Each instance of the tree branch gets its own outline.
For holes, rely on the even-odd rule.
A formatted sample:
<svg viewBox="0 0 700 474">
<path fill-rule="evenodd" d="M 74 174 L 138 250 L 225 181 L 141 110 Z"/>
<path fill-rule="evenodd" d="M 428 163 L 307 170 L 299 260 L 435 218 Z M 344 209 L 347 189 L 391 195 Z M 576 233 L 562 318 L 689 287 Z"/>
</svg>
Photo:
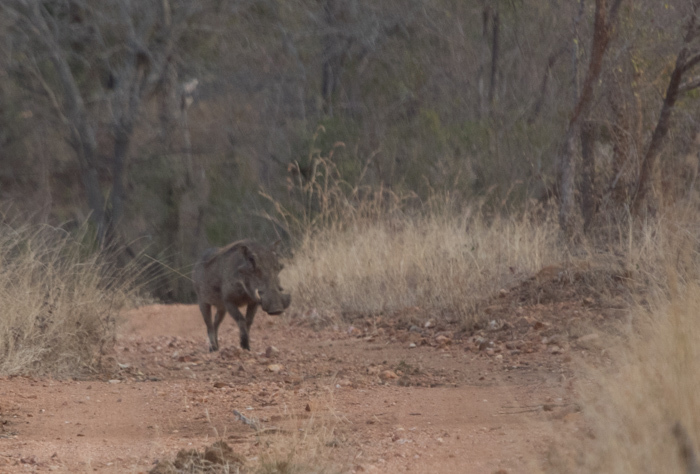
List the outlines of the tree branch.
<svg viewBox="0 0 700 474">
<path fill-rule="evenodd" d="M 696 53 L 685 61 L 685 63 L 682 68 L 682 72 L 684 73 L 688 71 L 700 63 L 700 53 Z"/>
<path fill-rule="evenodd" d="M 700 78 L 697 78 L 692 81 L 690 81 L 684 84 L 679 87 L 679 93 L 682 94 L 689 92 L 700 87 Z"/>
<path fill-rule="evenodd" d="M 39 83 L 44 92 L 48 98 L 59 118 L 64 124 L 69 125 L 70 122 L 63 112 L 61 105 L 55 93 L 46 81 L 40 71 L 34 57 L 31 58 L 34 67 L 27 68 L 30 72 Z"/>
</svg>

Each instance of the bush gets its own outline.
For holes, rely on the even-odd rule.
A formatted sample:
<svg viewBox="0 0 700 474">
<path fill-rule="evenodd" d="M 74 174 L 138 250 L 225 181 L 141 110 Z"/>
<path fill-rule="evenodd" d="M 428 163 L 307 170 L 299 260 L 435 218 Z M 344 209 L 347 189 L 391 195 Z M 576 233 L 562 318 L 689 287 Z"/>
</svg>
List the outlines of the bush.
<svg viewBox="0 0 700 474">
<path fill-rule="evenodd" d="M 50 374 L 55 376 L 74 375 L 98 369 L 101 351 L 115 338 L 115 318 L 119 311 L 129 300 L 129 288 L 134 279 L 128 279 L 128 271 L 116 272 L 105 263 L 104 257 L 62 230 L 45 226 L 14 229 L 4 225 L 0 230 L 0 299 L 3 303 L 0 309 L 0 374 Z"/>
</svg>

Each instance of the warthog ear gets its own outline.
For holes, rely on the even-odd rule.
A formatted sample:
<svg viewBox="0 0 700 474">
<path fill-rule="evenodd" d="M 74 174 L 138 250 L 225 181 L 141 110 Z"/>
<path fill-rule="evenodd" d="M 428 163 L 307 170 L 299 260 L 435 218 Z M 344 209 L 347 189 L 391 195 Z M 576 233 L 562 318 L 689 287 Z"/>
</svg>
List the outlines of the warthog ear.
<svg viewBox="0 0 700 474">
<path fill-rule="evenodd" d="M 242 247 L 241 245 L 241 250 L 244 256 L 248 261 L 251 265 L 253 270 L 257 269 L 256 268 L 256 256 L 247 246 L 243 245 Z"/>
</svg>

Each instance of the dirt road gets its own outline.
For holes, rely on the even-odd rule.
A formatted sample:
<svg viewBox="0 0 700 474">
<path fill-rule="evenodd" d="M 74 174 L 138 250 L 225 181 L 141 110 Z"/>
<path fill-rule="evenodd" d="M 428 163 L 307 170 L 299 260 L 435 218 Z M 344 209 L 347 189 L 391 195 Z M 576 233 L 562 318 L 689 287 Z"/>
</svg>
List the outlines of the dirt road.
<svg viewBox="0 0 700 474">
<path fill-rule="evenodd" d="M 0 472 L 148 472 L 158 460 L 173 458 L 179 449 L 200 449 L 222 438 L 253 467 L 277 458 L 310 467 L 323 465 L 331 472 L 526 473 L 537 471 L 554 436 L 580 429 L 580 415 L 572 408 L 571 373 L 567 366 L 573 349 L 563 344 L 555 350 L 539 341 L 538 326 L 525 328 L 534 343 L 510 341 L 484 342 L 446 328 L 418 326 L 400 327 L 375 320 L 327 327 L 317 331 L 291 317 L 282 318 L 259 314 L 251 333 L 251 353 L 239 351 L 237 329 L 229 317 L 220 331 L 221 352 L 208 354 L 205 328 L 196 306 L 154 305 L 127 312 L 113 351 L 104 362 L 115 370 L 92 379 L 60 381 L 17 377 L 0 379 Z M 246 425 L 233 411 L 237 411 L 256 426 Z"/>
</svg>

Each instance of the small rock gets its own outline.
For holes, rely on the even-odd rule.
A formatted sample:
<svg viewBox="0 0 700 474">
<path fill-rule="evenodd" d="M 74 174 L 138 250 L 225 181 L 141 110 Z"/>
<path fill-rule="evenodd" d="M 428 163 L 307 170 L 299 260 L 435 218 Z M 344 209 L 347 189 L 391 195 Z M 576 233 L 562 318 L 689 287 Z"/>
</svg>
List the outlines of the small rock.
<svg viewBox="0 0 700 474">
<path fill-rule="evenodd" d="M 219 351 L 219 357 L 222 359 L 240 359 L 242 354 L 242 350 L 237 347 L 225 347 Z"/>
<path fill-rule="evenodd" d="M 514 326 L 514 327 L 519 328 L 528 328 L 530 327 L 530 323 L 525 317 L 521 317 L 515 321 Z"/>
<path fill-rule="evenodd" d="M 422 330 L 417 326 L 413 325 L 409 328 L 409 332 L 419 332 Z"/>
<path fill-rule="evenodd" d="M 121 380 L 117 379 L 112 379 L 108 381 L 108 383 L 113 384 L 117 384 L 121 383 Z"/>
<path fill-rule="evenodd" d="M 385 370 L 379 375 L 381 380 L 389 380 L 398 379 L 398 376 L 394 371 L 390 370 Z"/>
<path fill-rule="evenodd" d="M 499 290 L 499 297 L 503 298 L 504 297 L 508 294 L 508 291 L 505 289 L 503 288 Z"/>
<path fill-rule="evenodd" d="M 585 335 L 578 338 L 577 341 L 578 344 L 584 346 L 590 345 L 594 345 L 599 342 L 600 337 L 599 334 L 595 333 L 592 333 Z"/>
<path fill-rule="evenodd" d="M 417 347 L 415 343 L 413 343 L 413 342 L 409 344 L 409 348 L 413 348 Z"/>
<path fill-rule="evenodd" d="M 448 337 L 444 335 L 439 335 L 435 338 L 435 342 L 440 346 L 444 346 L 443 347 L 451 344 L 452 342 L 451 338 Z"/>
<path fill-rule="evenodd" d="M 268 358 L 275 358 L 279 356 L 280 352 L 275 346 L 269 346 L 266 348 L 265 355 Z"/>
<path fill-rule="evenodd" d="M 426 328 L 430 328 L 435 326 L 435 322 L 433 320 L 429 320 L 425 322 L 424 327 Z"/>
<path fill-rule="evenodd" d="M 561 348 L 560 347 L 556 345 L 553 345 L 549 347 L 549 352 L 552 354 L 559 354 L 563 352 Z"/>
<path fill-rule="evenodd" d="M 480 351 L 483 350 L 487 349 L 492 343 L 482 337 L 475 337 L 474 341 Z"/>
<path fill-rule="evenodd" d="M 268 371 L 276 374 L 279 373 L 283 370 L 283 366 L 280 364 L 271 364 L 267 366 L 267 369 Z"/>
<path fill-rule="evenodd" d="M 501 361 L 503 360 L 503 355 L 501 354 L 499 354 L 495 356 L 495 359 Z"/>
</svg>

